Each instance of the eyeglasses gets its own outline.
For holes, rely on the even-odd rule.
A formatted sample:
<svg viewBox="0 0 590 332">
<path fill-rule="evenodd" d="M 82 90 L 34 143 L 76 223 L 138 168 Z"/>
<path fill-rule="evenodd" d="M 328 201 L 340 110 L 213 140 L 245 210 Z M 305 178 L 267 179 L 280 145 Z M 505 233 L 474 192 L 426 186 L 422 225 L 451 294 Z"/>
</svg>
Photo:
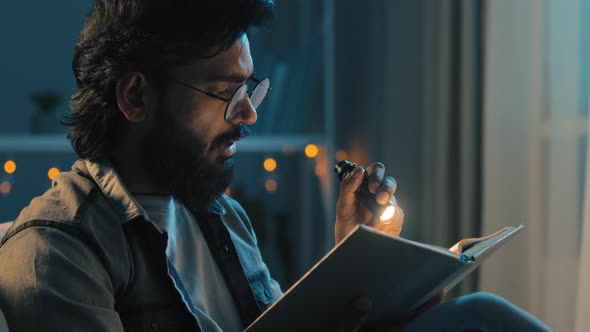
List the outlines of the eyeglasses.
<svg viewBox="0 0 590 332">
<path fill-rule="evenodd" d="M 216 94 L 196 88 L 184 82 L 172 78 L 172 81 L 176 83 L 184 86 L 204 94 L 212 98 L 226 102 L 226 106 L 224 114 L 225 120 L 229 122 L 233 119 L 240 110 L 245 97 L 248 96 L 253 108 L 257 109 L 265 98 L 269 91 L 271 90 L 270 85 L 270 80 L 266 78 L 260 81 L 253 76 L 248 80 L 252 80 L 256 84 L 253 89 L 249 90 L 247 84 L 245 84 L 238 88 L 229 99 L 224 98 Z"/>
</svg>

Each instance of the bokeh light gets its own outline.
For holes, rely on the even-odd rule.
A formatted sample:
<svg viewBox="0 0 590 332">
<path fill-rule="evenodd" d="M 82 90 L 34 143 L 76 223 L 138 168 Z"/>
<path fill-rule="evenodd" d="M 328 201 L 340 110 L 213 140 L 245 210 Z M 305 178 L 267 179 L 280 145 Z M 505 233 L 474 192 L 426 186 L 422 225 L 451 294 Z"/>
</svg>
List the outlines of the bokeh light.
<svg viewBox="0 0 590 332">
<path fill-rule="evenodd" d="M 318 147 L 314 144 L 308 144 L 305 148 L 305 155 L 309 158 L 314 158 L 318 155 L 319 151 Z"/>
<path fill-rule="evenodd" d="M 335 156 L 336 161 L 348 160 L 348 153 L 346 151 L 342 150 L 337 150 Z"/>
<path fill-rule="evenodd" d="M 1 194 L 5 196 L 9 194 L 11 192 L 12 186 L 9 181 L 5 181 L 1 183 L 0 184 L 0 194 Z"/>
<path fill-rule="evenodd" d="M 60 173 L 60 170 L 58 168 L 54 167 L 53 167 L 49 169 L 48 174 L 49 179 L 52 180 Z"/>
<path fill-rule="evenodd" d="M 275 180 L 271 179 L 267 179 L 265 182 L 264 186 L 266 191 L 271 193 L 276 191 L 278 187 L 278 183 Z"/>
<path fill-rule="evenodd" d="M 4 169 L 6 173 L 11 174 L 15 172 L 16 170 L 16 164 L 14 161 L 10 160 L 7 160 L 4 165 Z"/>
<path fill-rule="evenodd" d="M 315 167 L 314 172 L 316 176 L 321 177 L 328 175 L 328 168 L 327 168 L 325 163 L 318 163 Z"/>
<path fill-rule="evenodd" d="M 263 165 L 265 170 L 269 172 L 271 172 L 275 171 L 277 167 L 277 163 L 275 159 L 271 158 L 266 158 Z"/>
</svg>

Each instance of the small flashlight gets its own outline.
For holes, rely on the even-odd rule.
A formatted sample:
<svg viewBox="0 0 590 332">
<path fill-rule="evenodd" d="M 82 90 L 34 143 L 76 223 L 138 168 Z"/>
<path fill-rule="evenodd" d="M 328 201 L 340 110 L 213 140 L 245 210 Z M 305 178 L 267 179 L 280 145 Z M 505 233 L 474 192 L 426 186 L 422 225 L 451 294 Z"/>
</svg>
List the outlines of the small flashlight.
<svg viewBox="0 0 590 332">
<path fill-rule="evenodd" d="M 392 220 L 396 213 L 395 198 L 393 198 L 385 205 L 381 205 L 375 200 L 375 195 L 369 191 L 369 178 L 366 172 L 363 169 L 363 174 L 364 178 L 362 183 L 355 193 L 356 199 L 371 211 L 374 215 L 378 215 L 380 220 L 384 224 L 388 224 L 392 222 Z M 334 170 L 340 182 L 348 174 L 352 172 L 357 166 L 356 164 L 343 159 L 335 165 Z"/>
</svg>

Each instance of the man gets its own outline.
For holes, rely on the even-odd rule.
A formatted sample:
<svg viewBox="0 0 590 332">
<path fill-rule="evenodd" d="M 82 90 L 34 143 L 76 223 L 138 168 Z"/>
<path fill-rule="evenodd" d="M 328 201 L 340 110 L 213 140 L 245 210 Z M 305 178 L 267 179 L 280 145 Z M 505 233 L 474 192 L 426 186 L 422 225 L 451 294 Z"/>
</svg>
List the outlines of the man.
<svg viewBox="0 0 590 332">
<path fill-rule="evenodd" d="M 1 242 L 0 253 L 0 304 L 12 332 L 37 330 L 58 331 L 240 331 L 281 295 L 280 287 L 271 277 L 260 255 L 249 219 L 238 203 L 222 194 L 231 181 L 233 172 L 232 156 L 236 153 L 236 142 L 249 134 L 248 126 L 257 120 L 256 110 L 269 90 L 269 81 L 255 75 L 246 32 L 251 27 L 261 25 L 273 15 L 273 3 L 268 0 L 184 0 L 168 1 L 146 0 L 97 0 L 88 17 L 74 51 L 73 68 L 78 88 L 72 99 L 72 112 L 65 122 L 69 128 L 68 136 L 81 159 L 74 164 L 72 170 L 56 177 L 50 190 L 33 200 L 21 213 Z M 372 225 L 370 213 L 355 200 L 354 193 L 362 179 L 360 170 L 343 180 L 336 210 L 335 237 L 338 242 L 360 223 Z M 447 311 L 465 309 L 479 302 L 488 308 L 495 306 L 504 318 L 518 317 L 522 322 L 514 328 L 536 324 L 496 298 L 478 296 L 450 305 L 441 305 L 421 316 L 433 315 L 429 322 L 440 321 Z M 380 205 L 389 202 L 397 185 L 385 172 L 383 164 L 375 163 L 366 168 L 371 180 L 370 187 Z M 371 307 L 370 299 L 360 299 L 342 314 L 342 321 L 327 322 L 337 330 L 356 330 Z M 391 224 L 377 226 L 384 232 L 399 235 L 403 221 L 401 213 Z M 479 324 L 504 321 L 484 317 Z M 429 320 L 419 319 L 410 324 L 428 324 Z M 448 315 L 456 327 L 457 315 Z"/>
</svg>

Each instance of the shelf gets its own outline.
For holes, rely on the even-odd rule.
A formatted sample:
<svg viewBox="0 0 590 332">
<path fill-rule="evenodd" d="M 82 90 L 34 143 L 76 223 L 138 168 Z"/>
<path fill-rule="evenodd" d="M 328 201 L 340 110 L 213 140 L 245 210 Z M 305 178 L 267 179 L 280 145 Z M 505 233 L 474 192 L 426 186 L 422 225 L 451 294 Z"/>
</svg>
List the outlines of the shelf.
<svg viewBox="0 0 590 332">
<path fill-rule="evenodd" d="M 73 152 L 71 144 L 63 135 L 57 134 L 38 134 L 34 135 L 30 134 L 15 134 L 13 135 L 0 135 L 0 153 L 9 152 L 55 152 L 64 153 Z M 311 143 L 323 145 L 326 141 L 324 137 L 311 135 L 295 135 L 291 136 L 251 136 L 237 143 L 238 152 L 278 152 L 282 151 L 286 148 L 293 150 L 303 150 L 306 145 Z"/>
</svg>

